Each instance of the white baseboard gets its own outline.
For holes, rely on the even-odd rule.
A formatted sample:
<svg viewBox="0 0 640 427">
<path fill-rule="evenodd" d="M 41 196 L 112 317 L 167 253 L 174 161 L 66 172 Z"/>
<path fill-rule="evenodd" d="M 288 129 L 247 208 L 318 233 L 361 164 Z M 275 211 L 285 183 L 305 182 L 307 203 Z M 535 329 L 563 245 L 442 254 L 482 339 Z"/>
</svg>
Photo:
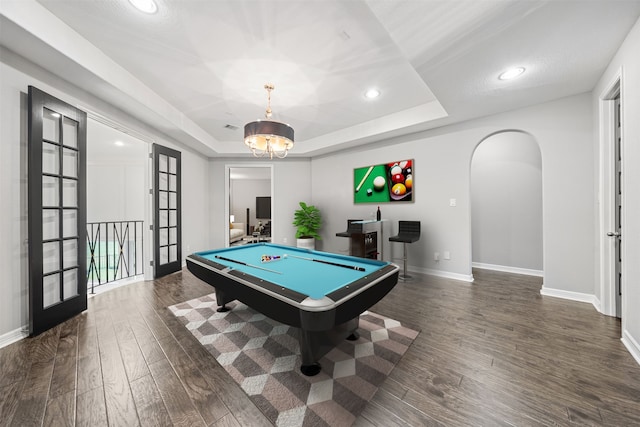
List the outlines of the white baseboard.
<svg viewBox="0 0 640 427">
<path fill-rule="evenodd" d="M 640 344 L 624 329 L 621 340 L 625 346 L 640 366 Z"/>
<path fill-rule="evenodd" d="M 412 271 L 424 274 L 445 278 L 462 281 L 469 282 L 473 282 L 474 280 L 473 275 L 467 275 L 439 270 L 432 269 L 418 268 L 408 268 L 409 275 Z"/>
<path fill-rule="evenodd" d="M 579 302 L 584 302 L 592 304 L 597 311 L 599 311 L 598 309 L 600 304 L 597 298 L 592 294 L 582 293 L 563 290 L 558 289 L 548 288 L 543 285 L 540 291 L 541 295 L 565 299 L 571 300 Z"/>
<path fill-rule="evenodd" d="M 515 267 L 506 266 L 483 263 L 472 262 L 472 267 L 474 268 L 485 269 L 504 272 L 510 273 L 527 275 L 539 277 L 543 277 L 545 273 L 541 270 L 537 270 Z"/>
<path fill-rule="evenodd" d="M 28 330 L 27 326 L 16 329 L 7 333 L 0 335 L 0 349 L 27 337 L 28 335 L 27 329 Z"/>
</svg>

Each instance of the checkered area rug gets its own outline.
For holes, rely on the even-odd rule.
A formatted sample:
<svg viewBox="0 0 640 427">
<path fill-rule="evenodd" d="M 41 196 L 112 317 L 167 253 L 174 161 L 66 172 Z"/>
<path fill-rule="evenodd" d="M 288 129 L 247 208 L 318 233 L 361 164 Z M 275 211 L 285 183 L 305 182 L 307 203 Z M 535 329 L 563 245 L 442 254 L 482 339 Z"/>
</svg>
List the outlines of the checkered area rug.
<svg viewBox="0 0 640 427">
<path fill-rule="evenodd" d="M 322 370 L 317 376 L 307 377 L 300 372 L 300 353 L 295 329 L 277 322 L 236 301 L 226 305 L 231 311 L 218 314 L 214 293 L 203 297 L 169 307 L 172 312 L 229 373 L 261 411 L 277 426 L 350 426 L 406 351 L 419 333 L 393 320 L 367 311 L 360 316 L 359 329 L 360 338 L 356 341 L 345 340 L 320 360 Z"/>
</svg>

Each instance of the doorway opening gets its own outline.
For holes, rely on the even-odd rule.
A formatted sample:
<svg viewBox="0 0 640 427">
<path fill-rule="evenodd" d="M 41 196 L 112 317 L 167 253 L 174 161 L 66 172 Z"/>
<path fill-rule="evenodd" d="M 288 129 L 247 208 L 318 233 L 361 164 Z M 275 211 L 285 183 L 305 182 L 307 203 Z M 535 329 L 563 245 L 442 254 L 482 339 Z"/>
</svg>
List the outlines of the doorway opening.
<svg viewBox="0 0 640 427">
<path fill-rule="evenodd" d="M 623 167 L 624 163 L 623 114 L 623 101 L 621 97 L 621 73 L 618 73 L 610 84 L 603 92 L 600 97 L 600 192 L 601 196 L 600 211 L 601 220 L 600 229 L 600 268 L 601 273 L 600 282 L 600 309 L 603 314 L 622 318 L 625 275 L 623 273 L 624 250 L 623 235 L 625 217 L 624 212 L 624 199 L 623 195 L 624 181 Z"/>
<path fill-rule="evenodd" d="M 225 246 L 232 246 L 261 241 L 271 241 L 274 231 L 275 217 L 273 179 L 273 165 L 237 164 L 239 165 L 226 165 L 225 178 L 226 182 L 225 189 L 225 218 L 229 220 L 225 224 Z"/>
<path fill-rule="evenodd" d="M 479 268 L 538 276 L 543 276 L 542 163 L 541 154 L 538 144 L 530 134 L 518 131 L 503 131 L 491 135 L 480 142 L 473 154 L 471 162 L 471 172 L 472 264 L 473 268 Z"/>
<path fill-rule="evenodd" d="M 87 284 L 89 295 L 100 293 L 152 277 L 152 272 L 149 266 L 152 258 L 149 231 L 151 204 L 148 190 L 150 186 L 149 142 L 122 130 L 121 126 L 90 112 L 87 122 L 87 262 L 88 277 Z"/>
</svg>

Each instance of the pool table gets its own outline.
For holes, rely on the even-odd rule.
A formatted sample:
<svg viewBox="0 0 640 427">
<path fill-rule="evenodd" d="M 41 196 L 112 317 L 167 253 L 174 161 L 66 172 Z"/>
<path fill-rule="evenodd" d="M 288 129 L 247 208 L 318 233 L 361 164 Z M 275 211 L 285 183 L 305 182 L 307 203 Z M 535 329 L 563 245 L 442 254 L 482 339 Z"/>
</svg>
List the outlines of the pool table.
<svg viewBox="0 0 640 427">
<path fill-rule="evenodd" d="M 399 267 L 392 263 L 329 253 L 269 243 L 257 243 L 194 253 L 186 258 L 188 269 L 197 277 L 214 287 L 219 311 L 225 311 L 227 303 L 237 300 L 273 319 L 299 329 L 298 337 L 301 353 L 301 371 L 307 376 L 316 375 L 320 370 L 319 359 L 334 347 L 342 339 L 357 339 L 358 316 L 383 298 L 397 284 Z M 276 258 L 263 262 L 263 256 Z"/>
</svg>

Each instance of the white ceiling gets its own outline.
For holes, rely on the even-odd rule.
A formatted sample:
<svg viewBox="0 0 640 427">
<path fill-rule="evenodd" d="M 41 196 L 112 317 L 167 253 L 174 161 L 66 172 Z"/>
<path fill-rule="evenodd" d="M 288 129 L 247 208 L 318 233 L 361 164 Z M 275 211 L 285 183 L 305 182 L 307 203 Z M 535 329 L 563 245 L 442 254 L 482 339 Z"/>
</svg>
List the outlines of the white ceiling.
<svg viewBox="0 0 640 427">
<path fill-rule="evenodd" d="M 127 0 L 0 0 L 1 44 L 208 156 L 248 155 L 242 142 L 244 124 L 262 117 L 266 106 L 265 82 L 276 84 L 272 96 L 273 119 L 291 124 L 296 133 L 296 145 L 290 156 L 312 156 L 473 118 L 590 91 L 640 14 L 640 0 L 393 0 L 157 0 L 160 11 L 150 16 L 134 10 Z M 498 81 L 498 73 L 515 64 L 528 70 L 516 81 Z M 381 96 L 374 100 L 364 99 L 364 92 L 371 87 L 379 88 Z"/>
</svg>

